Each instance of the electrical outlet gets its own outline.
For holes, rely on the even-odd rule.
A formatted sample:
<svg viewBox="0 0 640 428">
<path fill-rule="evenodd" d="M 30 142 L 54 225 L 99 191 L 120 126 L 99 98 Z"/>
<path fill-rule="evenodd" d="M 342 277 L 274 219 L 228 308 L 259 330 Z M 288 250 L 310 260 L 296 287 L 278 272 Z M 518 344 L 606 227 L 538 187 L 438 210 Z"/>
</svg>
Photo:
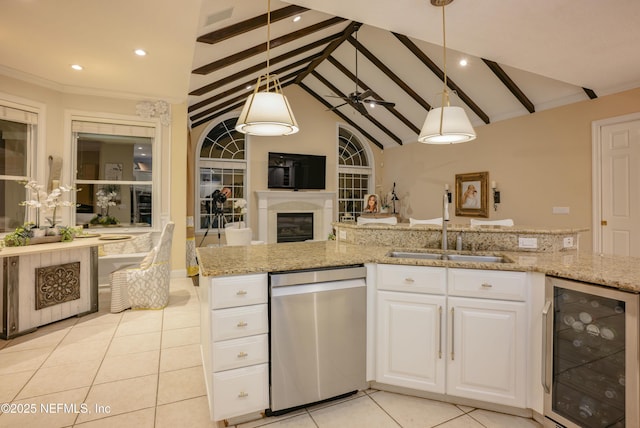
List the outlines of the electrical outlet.
<svg viewBox="0 0 640 428">
<path fill-rule="evenodd" d="M 526 238 L 520 237 L 519 236 L 518 241 L 519 248 L 536 248 L 538 247 L 537 242 L 537 238 Z"/>
<path fill-rule="evenodd" d="M 566 248 L 572 247 L 574 246 L 574 242 L 573 237 L 565 237 L 563 240 L 563 247 Z"/>
<path fill-rule="evenodd" d="M 347 237 L 347 232 L 344 230 L 340 230 L 338 236 L 339 234 L 339 239 L 342 240 L 346 239 Z"/>
</svg>

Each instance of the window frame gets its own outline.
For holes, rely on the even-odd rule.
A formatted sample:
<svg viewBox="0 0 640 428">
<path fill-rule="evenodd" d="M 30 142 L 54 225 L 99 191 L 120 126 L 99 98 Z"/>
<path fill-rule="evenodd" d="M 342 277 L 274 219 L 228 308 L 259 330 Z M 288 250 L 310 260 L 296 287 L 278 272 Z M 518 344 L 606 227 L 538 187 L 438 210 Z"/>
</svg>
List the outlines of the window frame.
<svg viewBox="0 0 640 428">
<path fill-rule="evenodd" d="M 39 183 L 42 184 L 46 178 L 44 168 L 40 165 L 45 165 L 44 134 L 46 119 L 46 108 L 44 104 L 34 101 L 14 96 L 0 92 L 0 109 L 5 108 L 23 111 L 37 116 L 33 121 L 8 118 L 2 119 L 9 121 L 26 124 L 28 128 L 28 136 L 26 158 L 27 158 L 25 176 L 0 175 L 0 180 L 22 184 L 27 181 L 34 180 Z M 25 209 L 25 217 L 20 224 L 35 220 L 35 209 Z M 27 188 L 25 188 L 22 200 L 28 200 Z M 0 236 L 3 236 L 11 231 L 0 232 Z M 36 150 L 40 146 L 44 148 L 40 150 Z"/>
<path fill-rule="evenodd" d="M 337 189 L 336 218 L 341 222 L 340 202 L 346 199 L 341 197 L 341 193 L 343 189 L 340 178 L 342 174 L 354 174 L 367 176 L 368 182 L 367 190 L 365 194 L 375 193 L 375 165 L 373 153 L 367 141 L 361 134 L 351 127 L 343 124 L 337 124 L 336 133 L 337 167 Z M 353 165 L 347 165 L 341 164 L 341 147 L 340 143 L 341 137 L 341 129 L 350 133 L 361 147 L 362 153 L 368 164 L 367 166 Z M 354 221 L 358 216 L 359 212 L 354 211 Z M 364 201 L 364 196 L 362 200 Z"/>
<path fill-rule="evenodd" d="M 77 188 L 83 184 L 114 184 L 130 186 L 143 185 L 151 185 L 151 192 L 152 198 L 151 209 L 152 213 L 151 217 L 152 221 L 151 227 L 131 225 L 118 228 L 118 232 L 157 232 L 162 230 L 162 217 L 161 213 L 162 205 L 162 180 L 160 172 L 163 164 L 161 158 L 162 126 L 158 118 L 146 120 L 123 115 L 67 111 L 65 123 L 65 139 L 69 145 L 66 151 L 69 155 L 71 167 L 66 174 L 66 183 L 70 183 L 73 187 Z M 153 166 L 152 171 L 152 179 L 148 181 L 120 181 L 98 180 L 77 180 L 77 133 L 72 131 L 73 121 L 97 123 L 105 125 L 126 126 L 133 126 L 153 129 L 153 136 L 151 136 Z M 76 210 L 71 210 L 70 224 L 76 224 Z M 74 204 L 77 196 L 72 191 Z M 120 135 L 115 133 L 111 134 L 104 135 Z"/>
</svg>

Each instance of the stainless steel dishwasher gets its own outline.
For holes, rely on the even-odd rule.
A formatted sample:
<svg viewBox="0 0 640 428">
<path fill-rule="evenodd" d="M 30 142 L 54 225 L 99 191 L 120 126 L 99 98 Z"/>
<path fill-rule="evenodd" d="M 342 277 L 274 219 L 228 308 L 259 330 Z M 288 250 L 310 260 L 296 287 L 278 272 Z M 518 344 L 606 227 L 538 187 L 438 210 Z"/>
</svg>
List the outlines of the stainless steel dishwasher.
<svg viewBox="0 0 640 428">
<path fill-rule="evenodd" d="M 366 387 L 366 268 L 360 265 L 346 267 L 270 274 L 270 408 L 266 414 L 275 415 L 309 404 L 353 393 Z"/>
</svg>

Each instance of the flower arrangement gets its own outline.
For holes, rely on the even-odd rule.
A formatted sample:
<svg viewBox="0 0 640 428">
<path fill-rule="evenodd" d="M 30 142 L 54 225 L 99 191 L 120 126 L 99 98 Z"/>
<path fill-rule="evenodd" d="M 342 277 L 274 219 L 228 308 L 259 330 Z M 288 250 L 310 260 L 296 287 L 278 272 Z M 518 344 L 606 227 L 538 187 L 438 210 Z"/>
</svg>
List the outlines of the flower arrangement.
<svg viewBox="0 0 640 428">
<path fill-rule="evenodd" d="M 47 194 L 43 185 L 38 184 L 36 181 L 30 181 L 25 184 L 25 188 L 30 190 L 32 199 L 20 203 L 21 206 L 28 206 L 36 209 L 36 216 L 34 224 L 34 228 L 40 228 L 41 215 L 52 211 L 52 217 L 47 219 L 51 227 L 55 227 L 56 221 L 56 212 L 58 207 L 66 207 L 73 206 L 73 203 L 62 199 L 63 194 L 71 191 L 74 187 L 62 185 L 52 189 L 51 193 Z"/>
<path fill-rule="evenodd" d="M 247 207 L 247 201 L 244 199 L 240 198 L 235 200 L 233 206 L 234 210 L 238 211 L 240 215 L 239 220 L 237 223 L 239 228 L 244 218 L 244 214 L 246 214 L 247 210 L 246 205 Z"/>
<path fill-rule="evenodd" d="M 114 225 L 119 223 L 119 220 L 109 214 L 110 207 L 117 205 L 116 199 L 118 195 L 116 191 L 110 190 L 100 189 L 96 194 L 97 197 L 96 204 L 101 210 L 101 212 L 97 214 L 90 220 L 90 224 L 95 225 Z"/>
</svg>

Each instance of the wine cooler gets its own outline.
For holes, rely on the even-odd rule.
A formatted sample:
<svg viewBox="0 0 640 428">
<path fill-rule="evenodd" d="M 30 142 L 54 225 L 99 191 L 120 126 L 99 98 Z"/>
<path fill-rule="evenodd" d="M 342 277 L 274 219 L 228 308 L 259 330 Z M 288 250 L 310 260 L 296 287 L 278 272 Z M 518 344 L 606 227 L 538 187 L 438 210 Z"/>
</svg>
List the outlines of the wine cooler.
<svg viewBox="0 0 640 428">
<path fill-rule="evenodd" d="M 545 392 L 544 407 L 546 427 L 615 428 L 640 428 L 639 362 L 638 343 L 638 295 L 609 288 L 551 277 L 547 277 L 545 293 L 546 299 L 543 312 L 542 381 Z"/>
</svg>

